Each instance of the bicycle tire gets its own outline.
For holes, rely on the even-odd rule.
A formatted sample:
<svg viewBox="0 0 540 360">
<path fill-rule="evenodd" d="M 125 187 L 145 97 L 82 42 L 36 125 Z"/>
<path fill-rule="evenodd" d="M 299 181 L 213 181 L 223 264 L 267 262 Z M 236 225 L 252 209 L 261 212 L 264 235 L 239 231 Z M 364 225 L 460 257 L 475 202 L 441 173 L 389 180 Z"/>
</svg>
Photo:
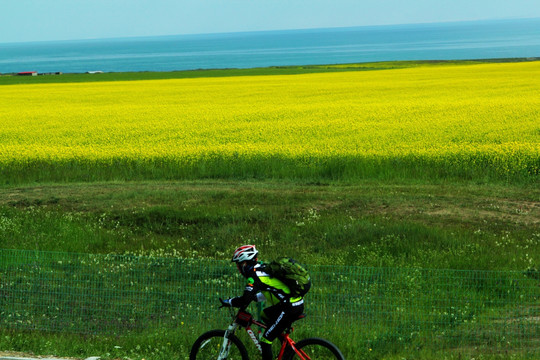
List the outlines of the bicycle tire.
<svg viewBox="0 0 540 360">
<path fill-rule="evenodd" d="M 298 342 L 295 346 L 297 350 L 301 350 L 308 355 L 309 358 L 313 360 L 345 360 L 343 355 L 336 345 L 327 340 L 320 338 L 308 338 L 302 340 Z M 291 348 L 286 355 L 285 360 L 296 360 L 301 359 Z"/>
<path fill-rule="evenodd" d="M 194 343 L 191 349 L 189 360 L 216 360 L 223 343 L 223 339 L 225 334 L 225 330 L 211 330 L 201 335 Z M 245 346 L 238 337 L 233 334 L 229 334 L 229 339 L 231 346 L 227 360 L 250 360 Z"/>
</svg>

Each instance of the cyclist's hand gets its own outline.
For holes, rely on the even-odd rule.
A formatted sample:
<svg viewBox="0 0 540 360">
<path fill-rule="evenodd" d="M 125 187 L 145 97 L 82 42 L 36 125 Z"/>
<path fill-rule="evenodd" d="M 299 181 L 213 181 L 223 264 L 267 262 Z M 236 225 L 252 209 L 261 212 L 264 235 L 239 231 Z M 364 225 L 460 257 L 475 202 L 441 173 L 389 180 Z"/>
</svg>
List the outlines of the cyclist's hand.
<svg viewBox="0 0 540 360">
<path fill-rule="evenodd" d="M 219 299 L 221 303 L 221 304 L 220 308 L 227 307 L 232 307 L 231 299 L 224 299 L 226 300 L 219 298 Z"/>
</svg>

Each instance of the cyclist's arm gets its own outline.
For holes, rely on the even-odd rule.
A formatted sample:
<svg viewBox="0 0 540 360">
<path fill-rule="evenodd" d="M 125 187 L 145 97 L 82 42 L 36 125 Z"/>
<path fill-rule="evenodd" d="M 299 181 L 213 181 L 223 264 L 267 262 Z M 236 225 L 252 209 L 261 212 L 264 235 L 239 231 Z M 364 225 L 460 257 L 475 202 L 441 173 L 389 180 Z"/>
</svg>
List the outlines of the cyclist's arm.
<svg viewBox="0 0 540 360">
<path fill-rule="evenodd" d="M 242 296 L 236 297 L 231 299 L 231 304 L 233 307 L 244 308 L 248 306 L 251 302 L 257 299 L 257 295 L 260 291 L 259 287 L 252 278 L 248 279 L 248 283 L 245 288 Z"/>
</svg>

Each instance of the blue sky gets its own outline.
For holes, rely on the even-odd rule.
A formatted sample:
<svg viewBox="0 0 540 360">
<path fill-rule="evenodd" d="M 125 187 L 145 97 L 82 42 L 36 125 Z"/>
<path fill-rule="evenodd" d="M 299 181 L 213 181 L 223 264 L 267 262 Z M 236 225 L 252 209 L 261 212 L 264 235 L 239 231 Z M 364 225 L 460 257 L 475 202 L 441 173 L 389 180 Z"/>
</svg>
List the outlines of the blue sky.
<svg viewBox="0 0 540 360">
<path fill-rule="evenodd" d="M 9 42 L 86 39 L 122 37 L 272 30 L 380 25 L 437 22 L 540 17 L 540 0 L 336 0 L 0 0 L 0 43 Z"/>
</svg>

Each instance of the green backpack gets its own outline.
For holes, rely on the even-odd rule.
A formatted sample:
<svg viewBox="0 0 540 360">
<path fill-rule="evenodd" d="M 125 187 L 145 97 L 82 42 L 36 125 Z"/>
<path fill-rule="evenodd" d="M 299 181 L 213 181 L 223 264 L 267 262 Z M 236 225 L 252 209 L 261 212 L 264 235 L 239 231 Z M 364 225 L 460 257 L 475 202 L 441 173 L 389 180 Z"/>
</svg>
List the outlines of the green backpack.
<svg viewBox="0 0 540 360">
<path fill-rule="evenodd" d="M 311 279 L 309 274 L 306 269 L 293 259 L 291 258 L 283 257 L 266 264 L 265 271 L 272 277 L 279 279 L 290 289 L 292 297 L 304 296 L 309 290 L 311 286 Z"/>
</svg>

